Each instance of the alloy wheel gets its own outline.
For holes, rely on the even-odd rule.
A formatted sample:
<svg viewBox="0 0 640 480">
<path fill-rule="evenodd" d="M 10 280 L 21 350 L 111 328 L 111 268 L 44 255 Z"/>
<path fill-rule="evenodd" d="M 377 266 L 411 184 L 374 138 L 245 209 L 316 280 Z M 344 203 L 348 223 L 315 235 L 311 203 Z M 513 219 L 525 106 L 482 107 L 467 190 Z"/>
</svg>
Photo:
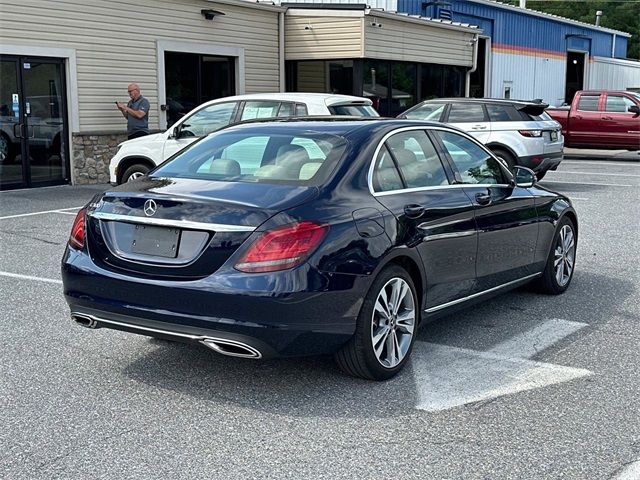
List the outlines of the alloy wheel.
<svg viewBox="0 0 640 480">
<path fill-rule="evenodd" d="M 128 177 L 127 182 L 129 182 L 141 177 L 145 175 L 144 173 L 140 172 L 134 172 Z"/>
<path fill-rule="evenodd" d="M 412 291 L 409 285 L 404 279 L 396 277 L 388 281 L 380 291 L 375 302 L 371 325 L 371 338 L 375 356 L 383 367 L 392 368 L 398 365 L 404 358 L 410 348 L 415 329 L 416 310 Z"/>
<path fill-rule="evenodd" d="M 573 230 L 569 225 L 564 225 L 559 232 L 554 254 L 554 261 L 555 277 L 559 286 L 563 287 L 568 284 L 573 271 L 575 258 L 575 244 Z"/>
</svg>

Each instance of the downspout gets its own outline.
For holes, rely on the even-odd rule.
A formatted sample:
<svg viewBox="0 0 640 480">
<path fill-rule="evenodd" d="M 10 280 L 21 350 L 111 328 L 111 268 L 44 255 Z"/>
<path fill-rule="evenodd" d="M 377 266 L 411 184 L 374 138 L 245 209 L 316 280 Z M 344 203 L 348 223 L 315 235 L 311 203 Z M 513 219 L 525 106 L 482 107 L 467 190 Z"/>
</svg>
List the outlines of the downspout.
<svg viewBox="0 0 640 480">
<path fill-rule="evenodd" d="M 474 34 L 473 38 L 471 41 L 473 44 L 473 51 L 472 58 L 473 56 L 472 64 L 472 68 L 467 71 L 465 85 L 465 97 L 469 97 L 470 89 L 470 80 L 471 74 L 477 70 L 478 62 L 477 60 L 478 52 L 479 34 Z"/>
<path fill-rule="evenodd" d="M 616 35 L 614 32 L 613 37 L 612 44 L 611 57 L 614 58 L 615 58 L 615 54 L 616 40 Z"/>
<path fill-rule="evenodd" d="M 284 30 L 285 26 L 285 12 L 279 12 L 279 76 L 279 92 L 285 92 L 286 86 L 285 63 L 285 34 Z"/>
</svg>

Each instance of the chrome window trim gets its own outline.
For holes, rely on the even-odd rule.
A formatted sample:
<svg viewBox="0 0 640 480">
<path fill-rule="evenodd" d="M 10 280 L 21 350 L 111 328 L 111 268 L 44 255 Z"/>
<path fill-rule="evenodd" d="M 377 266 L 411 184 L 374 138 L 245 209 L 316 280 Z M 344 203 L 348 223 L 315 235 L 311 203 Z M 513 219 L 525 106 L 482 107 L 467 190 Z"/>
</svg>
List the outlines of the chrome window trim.
<svg viewBox="0 0 640 480">
<path fill-rule="evenodd" d="M 258 227 L 248 226 L 243 226 L 198 222 L 189 221 L 187 220 L 169 219 L 135 216 L 102 212 L 88 212 L 87 215 L 100 220 L 111 221 L 119 221 L 128 223 L 149 225 L 167 227 L 174 227 L 184 229 L 201 230 L 213 232 L 252 232 Z"/>
<path fill-rule="evenodd" d="M 373 174 L 376 159 L 381 149 L 389 138 L 396 134 L 408 131 L 419 130 L 425 131 L 430 130 L 435 130 L 458 134 L 470 140 L 478 145 L 488 153 L 491 157 L 496 158 L 487 148 L 487 147 L 465 132 L 459 131 L 455 129 L 437 126 L 426 125 L 424 126 L 413 126 L 398 128 L 386 134 L 380 141 L 375 150 L 368 169 L 367 180 L 369 191 L 375 197 L 401 193 L 408 193 L 424 191 L 444 189 L 466 187 L 509 187 L 511 184 L 453 184 L 433 186 L 418 187 L 380 192 L 376 192 L 373 187 Z M 499 163 L 502 169 L 502 164 Z"/>
<path fill-rule="evenodd" d="M 512 285 L 520 282 L 535 278 L 543 274 L 540 272 L 535 274 L 529 275 L 491 288 L 465 297 L 442 304 L 434 307 L 428 308 L 424 310 L 427 313 L 432 313 L 446 308 L 478 297 Z"/>
</svg>

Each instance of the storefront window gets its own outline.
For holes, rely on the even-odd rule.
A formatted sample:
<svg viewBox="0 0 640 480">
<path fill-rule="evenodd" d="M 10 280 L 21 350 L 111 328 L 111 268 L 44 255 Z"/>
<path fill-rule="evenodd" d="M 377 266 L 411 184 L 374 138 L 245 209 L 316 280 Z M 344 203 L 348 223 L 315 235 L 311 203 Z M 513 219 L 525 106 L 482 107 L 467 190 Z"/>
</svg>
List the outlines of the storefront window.
<svg viewBox="0 0 640 480">
<path fill-rule="evenodd" d="M 416 64 L 410 63 L 394 63 L 392 66 L 392 98 L 390 115 L 395 117 L 400 113 L 406 110 L 415 104 L 415 92 L 417 87 L 416 80 Z"/>
<path fill-rule="evenodd" d="M 345 94 L 350 95 L 354 94 L 353 87 L 353 60 L 345 60 L 329 61 L 321 60 L 319 61 L 307 61 L 287 62 L 286 66 L 287 72 L 287 91 Z"/>
<path fill-rule="evenodd" d="M 363 67 L 363 96 L 372 100 L 374 108 L 383 116 L 389 115 L 389 69 L 387 61 L 365 60 Z"/>
</svg>

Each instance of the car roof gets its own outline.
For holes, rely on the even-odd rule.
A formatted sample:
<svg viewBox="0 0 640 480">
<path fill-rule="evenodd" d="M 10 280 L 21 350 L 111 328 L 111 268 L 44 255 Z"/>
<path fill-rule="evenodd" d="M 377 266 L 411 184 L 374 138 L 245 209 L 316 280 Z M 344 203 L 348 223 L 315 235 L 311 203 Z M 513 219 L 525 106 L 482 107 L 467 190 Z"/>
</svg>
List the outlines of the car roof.
<svg viewBox="0 0 640 480">
<path fill-rule="evenodd" d="M 432 127 L 443 128 L 454 131 L 463 131 L 449 125 L 438 122 L 376 117 L 321 116 L 310 116 L 308 117 L 284 117 L 261 119 L 255 119 L 229 126 L 218 132 L 243 130 L 248 133 L 252 131 L 256 133 L 267 129 L 278 130 L 289 130 L 294 129 L 302 131 L 314 131 L 343 136 L 347 136 L 358 131 L 366 129 L 376 129 L 389 130 L 396 128 L 416 126 L 425 128 Z"/>
<path fill-rule="evenodd" d="M 371 100 L 363 97 L 339 94 L 296 92 L 277 92 L 273 93 L 265 93 L 245 94 L 220 98 L 206 102 L 205 105 L 220 103 L 230 101 L 257 100 L 274 100 L 298 102 L 309 104 L 314 104 L 328 106 L 355 103 L 363 103 L 368 105 L 372 104 Z"/>
<path fill-rule="evenodd" d="M 530 105 L 535 106 L 542 105 L 543 101 L 531 100 L 525 100 L 493 98 L 479 98 L 457 97 L 450 97 L 448 98 L 438 98 L 427 100 L 422 103 L 447 103 L 451 102 L 462 103 L 477 103 L 498 104 L 521 105 Z"/>
</svg>

